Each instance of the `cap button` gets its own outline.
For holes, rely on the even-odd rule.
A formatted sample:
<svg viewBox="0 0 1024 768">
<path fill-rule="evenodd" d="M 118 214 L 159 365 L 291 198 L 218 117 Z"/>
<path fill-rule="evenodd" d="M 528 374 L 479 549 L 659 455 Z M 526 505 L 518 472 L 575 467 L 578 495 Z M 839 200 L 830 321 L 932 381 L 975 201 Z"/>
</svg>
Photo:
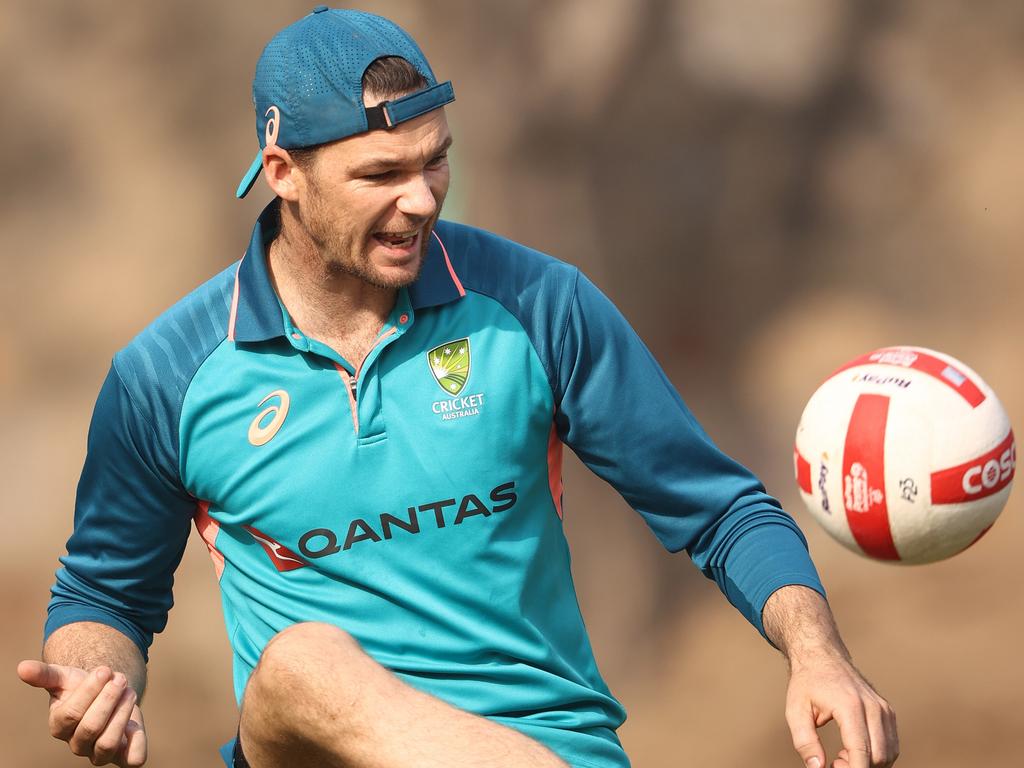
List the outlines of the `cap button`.
<svg viewBox="0 0 1024 768">
<path fill-rule="evenodd" d="M 318 5 L 313 9 L 313 13 L 321 13 L 329 10 L 329 7 L 325 5 Z"/>
</svg>

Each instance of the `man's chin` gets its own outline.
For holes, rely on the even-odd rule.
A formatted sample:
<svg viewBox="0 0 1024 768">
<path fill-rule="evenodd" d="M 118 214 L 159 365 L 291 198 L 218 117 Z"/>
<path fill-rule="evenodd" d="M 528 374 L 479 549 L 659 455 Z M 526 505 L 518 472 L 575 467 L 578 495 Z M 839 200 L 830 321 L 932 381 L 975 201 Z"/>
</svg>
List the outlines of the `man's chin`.
<svg viewBox="0 0 1024 768">
<path fill-rule="evenodd" d="M 395 289 L 406 287 L 414 283 L 420 276 L 424 262 L 424 255 L 420 253 L 414 253 L 404 259 L 398 260 L 394 259 L 370 261 L 365 274 L 361 275 L 365 282 L 380 288 Z"/>
<path fill-rule="evenodd" d="M 337 260 L 327 260 L 325 264 L 329 275 L 337 279 L 354 278 L 374 287 L 391 290 L 405 287 L 413 283 L 419 278 L 425 258 L 423 253 L 414 253 L 402 259 L 382 258 L 382 254 L 378 253 L 372 249 L 356 262 Z"/>
<path fill-rule="evenodd" d="M 421 272 L 423 262 L 422 258 L 414 258 L 410 264 L 402 267 L 388 267 L 377 269 L 367 282 L 382 288 L 397 289 L 407 287 L 417 281 Z"/>
<path fill-rule="evenodd" d="M 373 274 L 366 276 L 367 281 L 380 287 L 393 288 L 403 288 L 413 283 L 419 278 L 426 256 L 428 239 L 432 230 L 427 230 L 419 234 L 414 248 L 405 251 L 384 247 L 378 244 L 371 249 L 366 263 Z"/>
</svg>

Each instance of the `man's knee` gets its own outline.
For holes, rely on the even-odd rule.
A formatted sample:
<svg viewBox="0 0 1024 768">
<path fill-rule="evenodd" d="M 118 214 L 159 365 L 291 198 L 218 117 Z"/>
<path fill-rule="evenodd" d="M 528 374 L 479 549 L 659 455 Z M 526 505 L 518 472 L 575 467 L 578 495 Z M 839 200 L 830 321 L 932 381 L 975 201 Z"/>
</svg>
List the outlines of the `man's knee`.
<svg viewBox="0 0 1024 768">
<path fill-rule="evenodd" d="M 347 685 L 349 676 L 370 660 L 356 640 L 339 628 L 328 624 L 311 622 L 292 625 L 274 636 L 266 645 L 246 687 L 242 702 L 240 729 L 247 755 L 250 749 L 261 750 L 269 744 L 304 742 L 317 736 L 316 732 L 332 703 L 338 701 L 334 695 L 339 687 Z M 337 727 L 341 725 L 346 713 L 331 711 L 329 719 Z"/>
<path fill-rule="evenodd" d="M 301 710 L 332 694 L 325 687 L 337 688 L 369 659 L 356 640 L 342 629 L 325 623 L 308 622 L 293 625 L 281 631 L 268 642 L 249 680 L 243 699 L 243 706 L 258 706 L 262 709 L 286 708 L 292 716 L 300 715 Z"/>
<path fill-rule="evenodd" d="M 326 744 L 330 743 L 331 730 L 345 730 L 354 713 L 338 710 L 338 703 L 349 699 L 334 695 L 340 687 L 351 688 L 359 684 L 355 675 L 370 662 L 370 658 L 347 632 L 331 625 L 311 622 L 292 626 L 273 636 L 263 649 L 242 698 L 242 715 L 238 730 L 246 757 L 252 765 L 280 765 L 287 755 L 288 764 L 315 765 L 324 762 Z"/>
<path fill-rule="evenodd" d="M 315 622 L 306 622 L 291 625 L 274 636 L 266 645 L 250 681 L 256 680 L 273 683 L 275 687 L 279 685 L 302 685 L 307 681 L 313 685 L 322 680 L 325 667 L 330 667 L 335 674 L 340 670 L 348 669 L 360 660 L 368 658 L 356 640 L 344 630 L 330 624 Z"/>
</svg>

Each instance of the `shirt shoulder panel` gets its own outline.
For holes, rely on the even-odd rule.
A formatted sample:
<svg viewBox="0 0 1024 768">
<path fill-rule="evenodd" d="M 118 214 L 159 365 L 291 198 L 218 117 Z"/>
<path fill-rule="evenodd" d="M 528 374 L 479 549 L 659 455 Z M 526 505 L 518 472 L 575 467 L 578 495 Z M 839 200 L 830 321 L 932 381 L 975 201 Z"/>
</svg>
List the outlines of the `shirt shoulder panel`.
<svg viewBox="0 0 1024 768">
<path fill-rule="evenodd" d="M 559 365 L 569 314 L 580 273 L 577 268 L 541 252 L 481 229 L 445 221 L 438 221 L 437 231 L 446 249 L 454 270 L 466 291 L 481 294 L 496 301 L 515 317 L 527 334 L 541 362 L 557 401 L 559 389 Z"/>
<path fill-rule="evenodd" d="M 226 337 L 237 267 L 235 263 L 187 295 L 158 317 L 114 357 L 113 366 L 124 385 L 126 392 L 142 418 L 147 421 L 159 441 L 165 456 L 174 457 L 173 468 L 177 471 L 178 441 L 178 425 L 185 393 L 196 372 L 211 353 Z"/>
<path fill-rule="evenodd" d="M 89 432 L 88 449 L 76 498 L 75 525 L 53 587 L 45 632 L 47 636 L 61 626 L 78 621 L 98 621 L 116 628 L 136 643 L 145 658 L 154 633 L 163 630 L 172 601 L 173 574 L 184 550 L 195 501 L 183 486 L 179 469 L 178 426 L 184 393 L 198 368 L 225 337 L 234 269 L 228 269 L 190 294 L 158 318 L 117 355 L 99 394 Z"/>
</svg>

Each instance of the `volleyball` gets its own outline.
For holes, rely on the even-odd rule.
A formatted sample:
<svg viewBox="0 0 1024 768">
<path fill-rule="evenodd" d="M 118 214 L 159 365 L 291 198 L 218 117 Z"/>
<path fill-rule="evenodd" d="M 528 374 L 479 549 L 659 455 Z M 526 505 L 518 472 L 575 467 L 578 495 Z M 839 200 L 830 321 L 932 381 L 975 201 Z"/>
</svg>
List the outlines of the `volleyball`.
<svg viewBox="0 0 1024 768">
<path fill-rule="evenodd" d="M 992 389 L 973 370 L 949 355 L 920 347 L 900 346 L 875 350 L 841 366 L 812 395 L 802 415 L 796 434 L 794 460 L 797 484 L 809 512 L 833 538 L 856 553 L 881 561 L 910 564 L 928 563 L 948 558 L 970 547 L 988 531 L 1004 507 L 1011 490 L 1016 460 L 1014 437 L 1007 414 Z"/>
</svg>

